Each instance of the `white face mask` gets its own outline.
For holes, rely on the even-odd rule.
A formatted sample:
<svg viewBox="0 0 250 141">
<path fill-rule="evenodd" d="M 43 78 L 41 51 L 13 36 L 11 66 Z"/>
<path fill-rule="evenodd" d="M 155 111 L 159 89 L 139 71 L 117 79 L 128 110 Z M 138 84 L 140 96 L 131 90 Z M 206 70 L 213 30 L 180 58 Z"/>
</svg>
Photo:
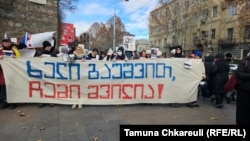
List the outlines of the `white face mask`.
<svg viewBox="0 0 250 141">
<path fill-rule="evenodd" d="M 117 52 L 118 56 L 121 56 L 122 54 L 122 52 Z"/>
</svg>

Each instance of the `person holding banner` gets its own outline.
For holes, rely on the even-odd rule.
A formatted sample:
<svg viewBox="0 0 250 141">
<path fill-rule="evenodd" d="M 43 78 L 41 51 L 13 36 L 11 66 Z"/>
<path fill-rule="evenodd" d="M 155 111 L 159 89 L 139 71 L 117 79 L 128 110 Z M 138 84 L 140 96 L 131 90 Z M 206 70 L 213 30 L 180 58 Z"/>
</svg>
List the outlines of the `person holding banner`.
<svg viewBox="0 0 250 141">
<path fill-rule="evenodd" d="M 200 89 L 202 93 L 206 95 L 205 93 L 207 93 L 207 84 L 205 82 L 206 77 L 205 70 L 205 64 L 202 69 L 203 70 L 202 72 L 202 76 L 201 81 L 198 87 L 198 92 Z M 202 59 L 202 52 L 199 50 L 195 51 L 194 54 L 193 59 Z M 198 102 L 197 104 L 197 100 L 195 101 L 191 102 L 186 105 L 187 106 L 191 108 L 195 107 L 199 107 Z M 197 95 L 197 99 L 198 99 L 198 93 Z"/>
<path fill-rule="evenodd" d="M 77 46 L 74 51 L 73 53 L 75 56 L 75 60 L 84 60 L 85 59 L 85 55 L 84 48 L 81 46 Z M 78 109 L 82 109 L 82 104 L 73 104 L 71 108 L 74 109 L 78 106 Z"/>
<path fill-rule="evenodd" d="M 181 46 L 177 46 L 174 53 L 174 58 L 183 58 L 182 49 L 182 47 Z M 178 107 L 181 106 L 177 103 L 173 103 L 172 102 L 171 107 Z"/>
<path fill-rule="evenodd" d="M 133 52 L 133 59 L 140 59 L 140 55 L 139 55 L 137 50 L 136 50 L 134 51 Z"/>
<path fill-rule="evenodd" d="M 53 57 L 58 57 L 57 54 L 57 52 L 55 50 L 55 46 L 54 44 L 53 48 L 50 42 L 46 40 L 47 41 L 43 41 L 43 49 L 42 47 L 43 51 L 42 49 L 42 55 L 41 53 L 39 57 L 41 57 L 45 55 L 47 55 Z M 42 103 L 38 105 L 38 108 L 41 108 L 47 105 L 48 104 Z M 54 104 L 49 104 L 50 107 L 54 107 L 56 105 Z"/>
<path fill-rule="evenodd" d="M 105 51 L 100 51 L 100 56 L 99 60 L 104 60 L 106 56 L 107 55 Z"/>
<path fill-rule="evenodd" d="M 107 52 L 107 55 L 102 59 L 105 61 L 111 61 L 115 60 L 116 55 L 115 55 L 113 50 L 111 49 L 113 48 L 109 48 Z"/>
<path fill-rule="evenodd" d="M 140 59 L 146 59 L 147 58 L 146 51 L 147 50 L 142 50 L 140 53 Z"/>
<path fill-rule="evenodd" d="M 120 46 L 117 50 L 117 53 L 115 59 L 118 60 L 125 60 L 125 52 L 124 47 Z"/>
<path fill-rule="evenodd" d="M 90 60 L 94 59 L 98 60 L 100 59 L 96 57 L 100 55 L 98 54 L 99 52 L 97 48 L 93 48 L 91 53 L 90 53 L 86 56 L 86 60 Z"/>
<path fill-rule="evenodd" d="M 85 58 L 85 53 L 83 47 L 79 46 L 77 46 L 74 51 L 73 53 L 75 56 L 75 60 L 84 60 Z"/>
<path fill-rule="evenodd" d="M 2 48 L 0 48 L 0 49 L 4 56 L 9 57 L 15 57 L 13 58 L 17 57 L 21 57 L 21 55 L 17 47 L 13 44 L 12 44 L 10 39 L 8 38 L 4 38 L 2 41 Z"/>
<path fill-rule="evenodd" d="M 35 48 L 35 52 L 34 57 L 41 57 L 43 53 L 43 48 L 41 47 L 37 48 Z"/>
<path fill-rule="evenodd" d="M 21 57 L 21 55 L 17 47 L 12 44 L 11 45 L 11 40 L 9 38 L 5 37 L 2 41 L 2 48 L 0 48 L 0 57 L 1 55 L 0 59 L 3 59 L 5 57 L 10 57 L 17 58 Z M 10 109 L 15 109 L 17 106 L 17 104 L 13 103 L 15 104 L 8 104 L 7 102 L 7 98 L 6 87 L 5 82 L 4 73 L 1 66 L 0 67 L 0 84 L 1 94 L 3 98 L 3 100 L 4 100 L 2 105 L 2 109 L 4 109 L 8 107 L 10 107 Z"/>
<path fill-rule="evenodd" d="M 146 50 L 146 58 L 150 59 L 151 57 L 151 50 Z"/>
<path fill-rule="evenodd" d="M 51 43 L 48 41 L 44 41 L 43 44 L 43 53 L 42 51 L 43 54 L 50 55 L 52 57 L 59 57 L 57 55 L 58 53 L 55 49 L 55 45 L 52 47 Z"/>
<path fill-rule="evenodd" d="M 175 50 L 175 52 L 174 57 L 181 58 L 185 57 L 183 56 L 182 47 L 181 46 L 177 46 Z"/>
</svg>

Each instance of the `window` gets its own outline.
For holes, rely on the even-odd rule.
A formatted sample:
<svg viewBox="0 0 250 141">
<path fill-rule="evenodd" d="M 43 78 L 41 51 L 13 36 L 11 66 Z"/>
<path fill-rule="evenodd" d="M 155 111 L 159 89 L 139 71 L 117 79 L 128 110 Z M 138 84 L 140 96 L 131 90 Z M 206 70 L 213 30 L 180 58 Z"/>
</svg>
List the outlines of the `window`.
<svg viewBox="0 0 250 141">
<path fill-rule="evenodd" d="M 167 43 L 167 39 L 165 37 L 164 41 L 164 45 L 168 44 Z"/>
<path fill-rule="evenodd" d="M 194 41 L 198 40 L 197 33 L 193 33 L 193 41 Z"/>
<path fill-rule="evenodd" d="M 232 40 L 233 38 L 233 28 L 229 28 L 228 30 L 227 28 L 228 34 L 228 40 Z"/>
<path fill-rule="evenodd" d="M 216 34 L 216 30 L 215 29 L 211 29 L 211 39 L 215 39 Z"/>
<path fill-rule="evenodd" d="M 193 22 L 196 24 L 198 24 L 198 13 L 194 13 Z"/>
<path fill-rule="evenodd" d="M 205 40 L 206 36 L 206 31 L 202 31 L 201 34 L 201 39 L 204 40 Z"/>
<path fill-rule="evenodd" d="M 178 3 L 176 3 L 175 6 L 174 13 L 175 15 L 179 15 L 180 14 L 179 11 L 180 7 Z"/>
<path fill-rule="evenodd" d="M 250 1 L 245 1 L 245 10 L 246 10 L 250 9 Z"/>
<path fill-rule="evenodd" d="M 208 16 L 208 9 L 204 10 L 203 13 L 202 20 L 207 20 Z"/>
<path fill-rule="evenodd" d="M 157 19 L 161 19 L 161 11 L 158 11 L 157 14 Z"/>
<path fill-rule="evenodd" d="M 186 0 L 185 3 L 185 8 L 188 9 L 189 7 L 189 0 Z"/>
<path fill-rule="evenodd" d="M 170 10 L 169 8 L 166 8 L 166 15 L 169 16 L 171 15 Z"/>
<path fill-rule="evenodd" d="M 218 7 L 216 6 L 214 7 L 213 8 L 213 18 L 216 18 L 218 13 L 217 12 Z"/>
<path fill-rule="evenodd" d="M 237 14 L 237 6 L 233 5 L 230 5 L 228 9 L 228 16 L 233 16 Z"/>
<path fill-rule="evenodd" d="M 194 4 L 199 5 L 199 0 L 194 0 Z"/>
</svg>

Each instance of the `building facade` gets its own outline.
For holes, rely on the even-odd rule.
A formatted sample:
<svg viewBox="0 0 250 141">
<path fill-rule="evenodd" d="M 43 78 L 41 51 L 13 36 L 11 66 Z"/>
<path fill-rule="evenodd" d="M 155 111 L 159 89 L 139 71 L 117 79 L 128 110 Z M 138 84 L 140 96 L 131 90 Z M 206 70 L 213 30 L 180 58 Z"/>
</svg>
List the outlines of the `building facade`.
<svg viewBox="0 0 250 141">
<path fill-rule="evenodd" d="M 58 20 L 57 18 L 58 14 L 57 7 L 57 0 L 42 0 L 38 1 L 32 0 L 0 0 L 0 37 L 2 34 L 2 38 L 6 32 L 9 37 L 17 38 L 17 41 L 20 41 L 21 37 L 27 32 L 31 34 L 36 33 L 52 31 L 57 31 L 58 24 Z"/>
<path fill-rule="evenodd" d="M 202 50 L 204 55 L 213 54 L 220 52 L 224 53 L 226 57 L 237 60 L 238 59 L 242 59 L 250 49 L 250 19 L 249 15 L 250 11 L 250 0 L 172 0 L 171 2 L 167 2 L 150 13 L 149 27 L 150 33 L 150 43 L 151 45 L 159 48 L 170 55 L 170 51 L 177 45 L 181 45 L 185 56 L 187 57 L 195 50 Z"/>
<path fill-rule="evenodd" d="M 143 50 L 151 49 L 149 48 L 149 44 L 148 40 L 144 39 L 138 39 L 140 40 L 136 40 L 136 50 L 140 52 Z"/>
</svg>

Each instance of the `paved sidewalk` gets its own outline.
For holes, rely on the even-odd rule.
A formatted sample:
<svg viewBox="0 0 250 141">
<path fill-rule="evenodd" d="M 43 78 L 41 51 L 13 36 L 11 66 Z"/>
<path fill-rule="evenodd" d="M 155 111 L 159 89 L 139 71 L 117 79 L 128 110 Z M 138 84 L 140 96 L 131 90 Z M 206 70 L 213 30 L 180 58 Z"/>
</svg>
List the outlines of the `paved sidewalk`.
<svg viewBox="0 0 250 141">
<path fill-rule="evenodd" d="M 0 141 L 119 141 L 119 125 L 124 124 L 152 124 L 169 125 L 171 124 L 186 125 L 190 124 L 195 125 L 204 125 L 208 124 L 210 125 L 235 124 L 235 113 L 236 109 L 235 101 L 229 104 L 225 104 L 224 108 L 220 109 L 215 108 L 213 103 L 199 99 L 200 108 L 190 108 L 183 105 L 177 108 L 164 104 L 146 104 L 124 105 L 119 107 L 115 105 L 106 106 L 96 105 L 84 105 L 82 109 L 76 109 L 72 110 L 70 105 L 57 105 L 54 107 L 37 108 L 38 104 L 18 104 L 17 108 L 13 110 L 8 109 L 0 110 Z"/>
</svg>

